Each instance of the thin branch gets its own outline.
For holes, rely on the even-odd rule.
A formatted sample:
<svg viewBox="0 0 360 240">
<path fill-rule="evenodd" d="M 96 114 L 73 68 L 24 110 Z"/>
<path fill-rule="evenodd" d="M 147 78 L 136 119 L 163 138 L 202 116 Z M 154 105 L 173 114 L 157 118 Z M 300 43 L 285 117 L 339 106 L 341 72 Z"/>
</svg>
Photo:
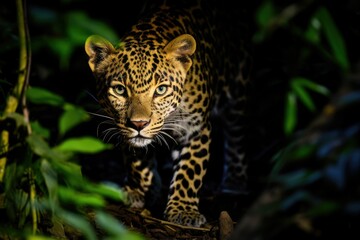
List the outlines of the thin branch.
<svg viewBox="0 0 360 240">
<path fill-rule="evenodd" d="M 26 90 L 28 86 L 31 63 L 30 40 L 27 21 L 26 0 L 16 0 L 17 15 L 19 36 L 19 70 L 17 83 L 7 99 L 6 104 L 1 120 L 5 119 L 9 114 L 17 111 L 19 105 L 21 105 L 25 122 L 26 124 L 28 134 L 31 134 L 31 130 L 29 118 L 29 112 L 26 106 Z M 0 159 L 0 183 L 4 181 L 4 177 L 7 158 L 7 154 L 10 148 L 9 141 L 10 134 L 8 130 L 2 130 L 1 135 L 0 144 L 1 148 Z M 37 214 L 35 206 L 35 202 L 36 192 L 35 188 L 34 177 L 32 173 L 32 169 L 29 169 L 30 174 L 28 176 L 30 186 L 29 193 L 29 197 L 31 206 L 32 226 L 33 233 L 37 232 Z"/>
<path fill-rule="evenodd" d="M 20 102 L 26 102 L 23 100 L 25 93 L 25 88 L 27 87 L 27 83 L 28 79 L 30 66 L 29 45 L 29 39 L 26 21 L 25 22 L 26 17 L 24 9 L 24 2 L 21 0 L 16 1 L 17 10 L 19 37 L 19 70 L 18 79 L 17 83 L 12 91 L 9 95 L 7 99 L 5 108 L 1 119 L 6 118 L 8 114 L 13 113 L 16 111 Z M 1 135 L 0 144 L 2 153 L 7 153 L 9 149 L 9 132 L 6 130 L 2 130 Z M 4 178 L 7 157 L 0 157 L 0 182 L 3 182 Z"/>
</svg>

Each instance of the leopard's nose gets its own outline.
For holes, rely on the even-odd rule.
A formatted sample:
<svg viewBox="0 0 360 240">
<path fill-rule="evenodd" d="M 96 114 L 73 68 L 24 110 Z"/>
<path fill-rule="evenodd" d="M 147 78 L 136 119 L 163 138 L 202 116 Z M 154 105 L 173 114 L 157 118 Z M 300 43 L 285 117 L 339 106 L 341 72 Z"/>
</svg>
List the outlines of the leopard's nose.
<svg viewBox="0 0 360 240">
<path fill-rule="evenodd" d="M 126 126 L 127 124 L 127 126 L 132 128 L 138 131 L 140 131 L 145 128 L 145 127 L 149 125 L 150 121 L 149 119 L 149 121 L 143 120 L 135 120 L 137 121 L 129 119 L 128 118 Z"/>
</svg>

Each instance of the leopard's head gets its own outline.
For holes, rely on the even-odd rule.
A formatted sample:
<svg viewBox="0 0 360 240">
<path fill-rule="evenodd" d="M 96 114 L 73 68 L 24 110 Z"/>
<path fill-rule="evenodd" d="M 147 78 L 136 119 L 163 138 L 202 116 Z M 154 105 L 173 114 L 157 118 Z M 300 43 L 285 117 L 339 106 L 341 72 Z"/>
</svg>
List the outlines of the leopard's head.
<svg viewBox="0 0 360 240">
<path fill-rule="evenodd" d="M 183 34 L 170 41 L 166 45 L 158 44 L 152 40 L 141 42 L 131 40 L 122 42 L 115 48 L 110 42 L 99 36 L 90 36 L 85 42 L 85 50 L 89 58 L 89 65 L 97 81 L 97 91 L 99 102 L 108 115 L 113 119 L 118 128 L 118 134 L 133 147 L 143 147 L 160 138 L 166 127 L 167 118 L 178 109 L 182 96 L 187 72 L 192 65 L 191 56 L 196 48 L 196 42 L 190 34 Z"/>
</svg>

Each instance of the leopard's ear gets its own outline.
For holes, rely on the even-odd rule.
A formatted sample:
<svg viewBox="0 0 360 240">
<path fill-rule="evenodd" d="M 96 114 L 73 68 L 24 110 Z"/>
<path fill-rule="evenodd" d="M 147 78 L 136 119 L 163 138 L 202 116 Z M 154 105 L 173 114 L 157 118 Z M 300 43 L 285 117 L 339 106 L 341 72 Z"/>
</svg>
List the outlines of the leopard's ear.
<svg viewBox="0 0 360 240">
<path fill-rule="evenodd" d="M 85 43 L 85 50 L 89 58 L 88 64 L 93 72 L 95 71 L 95 67 L 105 59 L 110 54 L 115 52 L 115 48 L 114 47 L 109 41 L 102 37 L 97 35 L 93 35 L 89 37 L 88 37 Z"/>
<path fill-rule="evenodd" d="M 176 63 L 180 63 L 186 71 L 189 69 L 192 64 L 192 61 L 190 57 L 195 51 L 196 49 L 196 42 L 193 36 L 192 36 L 188 34 L 184 34 L 177 37 L 171 41 L 165 46 L 164 50 L 168 59 L 176 60 L 175 61 Z"/>
</svg>

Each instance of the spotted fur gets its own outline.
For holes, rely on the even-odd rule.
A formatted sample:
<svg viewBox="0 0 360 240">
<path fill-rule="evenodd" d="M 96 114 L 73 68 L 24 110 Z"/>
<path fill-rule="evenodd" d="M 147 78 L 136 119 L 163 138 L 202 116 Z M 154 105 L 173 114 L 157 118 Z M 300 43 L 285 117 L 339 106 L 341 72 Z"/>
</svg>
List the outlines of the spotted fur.
<svg viewBox="0 0 360 240">
<path fill-rule="evenodd" d="M 226 140 L 224 157 L 226 173 L 223 182 L 224 189 L 230 191 L 239 191 L 241 186 L 246 182 L 246 165 L 244 161 L 243 140 L 243 122 L 245 95 L 245 87 L 248 79 L 247 66 L 248 54 L 244 51 L 242 39 L 233 34 L 240 29 L 229 29 L 229 25 L 220 25 L 227 16 L 218 16 L 214 8 L 209 7 L 211 1 L 207 1 L 202 5 L 191 5 L 196 1 L 187 1 L 184 5 L 175 0 L 172 4 L 164 4 L 157 8 L 147 11 L 148 15 L 143 18 L 124 36 L 116 47 L 100 36 L 91 36 L 86 40 L 85 49 L 89 59 L 89 65 L 97 81 L 97 90 L 100 103 L 117 128 L 116 133 L 121 137 L 129 165 L 129 173 L 124 188 L 128 195 L 127 199 L 129 207 L 144 208 L 146 195 L 151 187 L 159 182 L 152 146 L 164 146 L 171 147 L 173 162 L 173 175 L 170 185 L 167 204 L 164 214 L 166 219 L 175 223 L 192 226 L 202 226 L 207 220 L 199 211 L 199 193 L 210 157 L 211 129 L 210 118 L 213 112 L 219 114 L 223 121 L 224 133 Z"/>
</svg>

